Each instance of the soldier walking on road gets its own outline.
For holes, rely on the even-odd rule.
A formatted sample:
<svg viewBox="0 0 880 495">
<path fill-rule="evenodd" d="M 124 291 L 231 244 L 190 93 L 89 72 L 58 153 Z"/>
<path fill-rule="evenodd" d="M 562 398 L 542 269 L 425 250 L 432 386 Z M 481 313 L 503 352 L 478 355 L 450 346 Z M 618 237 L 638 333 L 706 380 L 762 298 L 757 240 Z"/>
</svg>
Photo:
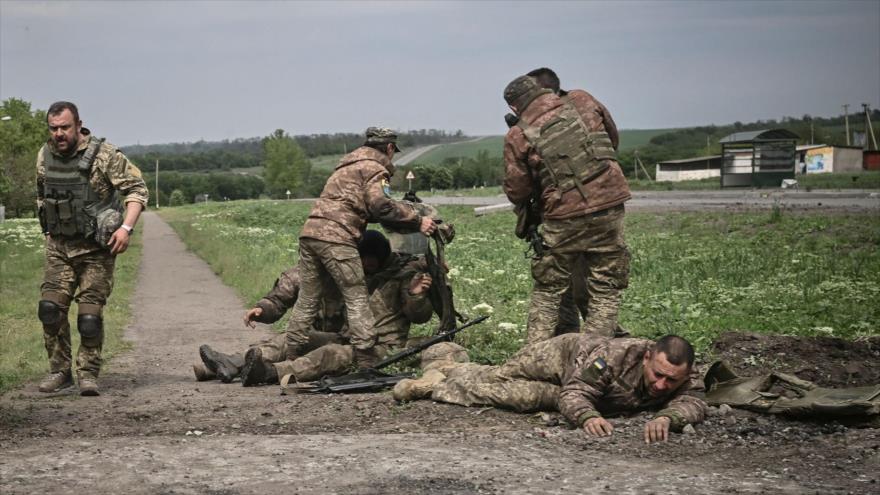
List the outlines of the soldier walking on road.
<svg viewBox="0 0 880 495">
<path fill-rule="evenodd" d="M 342 158 L 312 209 L 301 231 L 299 253 L 300 293 L 292 312 L 291 323 L 287 331 L 287 355 L 291 360 L 303 354 L 300 348 L 308 343 L 308 333 L 318 312 L 323 288 L 322 280 L 331 279 L 339 289 L 345 302 L 355 361 L 359 367 L 368 367 L 378 359 L 373 349 L 377 342 L 374 320 L 368 302 L 368 294 L 363 269 L 357 247 L 368 222 L 376 222 L 394 228 L 421 232 L 430 236 L 436 228 L 433 219 L 419 215 L 411 205 L 393 200 L 389 196 L 389 180 L 394 170 L 391 160 L 398 149 L 396 132 L 387 128 L 371 127 L 366 130 L 366 143 Z"/>
<path fill-rule="evenodd" d="M 102 363 L 101 357 L 104 334 L 102 310 L 112 290 L 115 256 L 126 251 L 135 225 L 148 200 L 148 192 L 139 170 L 114 146 L 91 135 L 90 131 L 82 126 L 77 107 L 73 103 L 61 101 L 51 105 L 47 113 L 47 121 L 50 137 L 38 154 L 36 165 L 38 204 L 41 226 L 46 237 L 46 263 L 37 315 L 43 324 L 44 340 L 50 363 L 50 374 L 38 385 L 41 392 L 54 392 L 72 385 L 70 328 L 68 314 L 71 300 L 78 302 L 77 329 L 82 339 L 75 364 L 80 393 L 87 396 L 99 395 L 97 379 Z"/>
<path fill-rule="evenodd" d="M 505 168 L 504 190 L 513 205 L 524 205 L 537 196 L 542 206 L 544 254 L 532 260 L 533 287 L 527 323 L 528 343 L 552 338 L 558 324 L 560 303 L 571 282 L 572 267 L 580 256 L 586 261 L 589 300 L 583 331 L 609 336 L 616 332 L 621 290 L 627 287 L 630 256 L 623 236 L 624 202 L 631 198 L 628 185 L 615 156 L 617 131 L 607 109 L 586 92 L 575 90 L 568 93 L 563 100 L 550 89 L 543 88 L 531 76 L 519 76 L 505 88 L 504 99 L 520 119 L 506 134 L 504 150 Z"/>
</svg>

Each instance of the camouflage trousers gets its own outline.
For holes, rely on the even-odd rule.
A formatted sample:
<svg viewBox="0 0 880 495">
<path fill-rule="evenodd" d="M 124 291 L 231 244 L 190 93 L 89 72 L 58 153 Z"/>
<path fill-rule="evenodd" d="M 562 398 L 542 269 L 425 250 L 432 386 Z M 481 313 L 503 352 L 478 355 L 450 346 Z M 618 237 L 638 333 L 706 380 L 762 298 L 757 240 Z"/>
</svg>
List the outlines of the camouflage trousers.
<svg viewBox="0 0 880 495">
<path fill-rule="evenodd" d="M 289 374 L 293 376 L 297 382 L 308 382 L 317 380 L 325 376 L 338 376 L 354 370 L 354 349 L 352 345 L 328 344 L 307 353 L 294 360 L 286 360 L 274 364 L 279 378 Z M 370 350 L 380 359 L 385 357 L 391 349 L 382 344 L 378 344 Z"/>
<path fill-rule="evenodd" d="M 522 412 L 529 412 L 545 410 L 556 411 L 565 366 L 577 352 L 580 334 L 567 334 L 526 346 L 500 366 L 479 365 L 474 363 L 454 363 L 438 368 L 447 377 L 432 388 L 431 399 L 465 406 L 490 406 Z"/>
<path fill-rule="evenodd" d="M 60 316 L 54 324 L 43 324 L 44 342 L 49 361 L 50 372 L 70 372 L 71 364 L 71 335 L 68 314 L 71 301 L 78 302 L 78 315 L 94 315 L 101 317 L 103 308 L 112 290 L 115 257 L 105 250 L 95 251 L 70 257 L 62 250 L 54 248 L 52 243 L 47 243 L 46 252 L 46 262 L 43 282 L 41 286 L 41 300 L 54 302 L 60 309 Z M 76 360 L 77 375 L 97 378 L 102 364 L 103 328 L 97 336 L 81 338 Z"/>
<path fill-rule="evenodd" d="M 271 337 L 251 346 L 260 348 L 263 364 L 275 366 L 279 378 L 287 374 L 292 374 L 296 377 L 303 377 L 302 381 L 311 381 L 326 375 L 336 375 L 341 374 L 348 370 L 352 363 L 352 353 L 351 346 L 345 345 L 347 341 L 341 334 L 329 332 L 312 331 L 308 334 L 309 339 L 306 344 L 299 346 L 299 351 L 303 355 L 291 360 L 287 358 L 287 338 L 285 334 L 281 334 Z"/>
<path fill-rule="evenodd" d="M 345 302 L 346 313 L 351 336 L 351 346 L 360 349 L 369 349 L 376 343 L 376 335 L 373 326 L 374 319 L 369 304 L 367 287 L 359 254 L 356 248 L 346 245 L 331 243 L 309 238 L 300 238 L 299 259 L 300 287 L 299 294 L 293 309 L 287 332 L 287 345 L 297 347 L 305 345 L 308 341 L 308 336 L 321 305 L 324 283 L 331 279 L 339 289 Z"/>
<path fill-rule="evenodd" d="M 544 242 L 548 247 L 543 256 L 532 261 L 532 273 L 534 284 L 529 309 L 527 327 L 527 338 L 529 343 L 539 342 L 553 337 L 560 319 L 560 308 L 564 295 L 571 285 L 573 267 L 580 256 L 585 264 L 586 281 L 587 314 L 582 331 L 610 337 L 616 330 L 621 291 L 628 286 L 630 255 L 623 236 L 624 211 L 622 206 L 589 215 L 561 220 L 545 220 L 543 227 Z"/>
</svg>

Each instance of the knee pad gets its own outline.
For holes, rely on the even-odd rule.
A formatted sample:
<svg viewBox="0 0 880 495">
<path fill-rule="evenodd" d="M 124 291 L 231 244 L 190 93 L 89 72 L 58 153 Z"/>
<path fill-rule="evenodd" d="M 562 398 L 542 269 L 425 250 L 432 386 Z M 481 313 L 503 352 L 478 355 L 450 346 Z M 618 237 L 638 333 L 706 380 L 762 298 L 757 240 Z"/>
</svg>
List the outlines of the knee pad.
<svg viewBox="0 0 880 495">
<path fill-rule="evenodd" d="M 47 300 L 40 300 L 38 304 L 38 319 L 45 325 L 53 325 L 59 323 L 62 317 L 62 309 L 57 303 Z"/>
<path fill-rule="evenodd" d="M 98 345 L 101 341 L 103 330 L 102 318 L 98 315 L 86 314 L 79 314 L 77 320 L 77 328 L 80 334 L 82 342 L 87 345 L 92 346 Z"/>
</svg>

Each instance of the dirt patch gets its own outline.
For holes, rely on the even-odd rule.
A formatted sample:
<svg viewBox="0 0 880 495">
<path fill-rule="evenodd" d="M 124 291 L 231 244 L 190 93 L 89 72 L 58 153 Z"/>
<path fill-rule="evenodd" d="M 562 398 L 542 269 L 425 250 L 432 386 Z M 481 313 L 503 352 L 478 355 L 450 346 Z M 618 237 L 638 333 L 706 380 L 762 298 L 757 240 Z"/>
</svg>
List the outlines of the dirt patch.
<svg viewBox="0 0 880 495">
<path fill-rule="evenodd" d="M 786 372 L 827 387 L 867 386 L 880 383 L 880 336 L 865 337 L 852 341 L 829 337 L 800 337 L 742 332 L 728 332 L 721 335 L 712 346 L 712 353 L 724 360 L 741 376 L 755 376 L 774 371 Z"/>
<path fill-rule="evenodd" d="M 200 344 L 209 343 L 224 352 L 240 351 L 267 333 L 241 329 L 242 302 L 198 259 L 187 252 L 172 231 L 153 214 L 145 214 L 144 257 L 134 306 L 135 322 L 125 333 L 134 348 L 108 365 L 100 380 L 104 393 L 98 398 L 83 398 L 70 391 L 46 396 L 33 383 L 0 398 L 0 490 L 4 495 L 61 492 L 178 494 L 303 493 L 378 494 L 565 493 L 872 493 L 880 488 L 880 430 L 849 428 L 836 423 L 810 424 L 736 410 L 724 416 L 719 410 L 688 434 L 674 434 L 667 444 L 644 445 L 642 433 L 649 414 L 611 420 L 616 430 L 611 438 L 593 439 L 570 427 L 557 414 L 525 415 L 492 409 L 471 409 L 426 401 L 398 405 L 389 394 L 281 396 L 277 387 L 241 387 L 239 383 L 195 382 L 190 368 Z M 719 340 L 719 350 L 742 374 L 755 374 L 766 368 L 741 364 L 749 358 L 791 370 L 820 356 L 839 353 L 844 370 L 846 355 L 857 356 L 859 380 L 877 379 L 877 342 L 832 344 L 831 350 L 795 341 L 752 347 L 756 340 L 741 336 Z M 866 383 L 825 381 L 819 375 L 817 384 Z M 790 361 L 776 360 L 782 351 Z"/>
</svg>

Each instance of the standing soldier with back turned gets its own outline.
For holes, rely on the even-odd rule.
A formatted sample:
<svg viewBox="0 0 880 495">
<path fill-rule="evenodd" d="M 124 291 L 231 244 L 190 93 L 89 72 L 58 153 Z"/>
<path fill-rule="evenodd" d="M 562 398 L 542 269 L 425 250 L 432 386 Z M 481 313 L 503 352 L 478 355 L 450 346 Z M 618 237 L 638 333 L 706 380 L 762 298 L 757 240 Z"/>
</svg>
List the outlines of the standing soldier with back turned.
<svg viewBox="0 0 880 495">
<path fill-rule="evenodd" d="M 387 226 L 431 235 L 436 228 L 432 218 L 419 215 L 412 206 L 389 198 L 389 180 L 394 170 L 391 160 L 398 149 L 396 132 L 387 128 L 371 127 L 366 130 L 366 143 L 341 159 L 311 211 L 300 233 L 299 256 L 300 293 L 293 309 L 286 335 L 287 339 L 286 351 L 288 359 L 293 360 L 300 356 L 309 339 L 308 335 L 319 309 L 323 288 L 322 280 L 332 279 L 341 293 L 345 303 L 355 363 L 361 367 L 368 367 L 379 358 L 374 349 L 378 339 L 369 305 L 363 267 L 357 248 L 368 222 L 377 222 Z"/>
<path fill-rule="evenodd" d="M 116 147 L 92 135 L 82 124 L 75 104 L 61 101 L 51 105 L 47 113 L 47 121 L 50 137 L 38 154 L 36 166 L 38 203 L 41 226 L 46 237 L 46 265 L 37 314 L 43 325 L 45 345 L 50 363 L 50 374 L 38 385 L 41 392 L 53 392 L 72 385 L 70 327 L 67 313 L 73 299 L 78 303 L 77 328 L 82 341 L 75 361 L 80 394 L 88 396 L 99 395 L 97 379 L 102 364 L 103 326 L 102 310 L 112 289 L 115 256 L 127 250 L 132 232 L 141 212 L 148 202 L 148 191 L 139 171 Z"/>
<path fill-rule="evenodd" d="M 561 299 L 569 284 L 574 260 L 584 255 L 587 265 L 588 314 L 583 331 L 609 336 L 615 333 L 621 290 L 627 286 L 630 256 L 623 237 L 624 202 L 631 198 L 628 184 L 615 158 L 616 130 L 606 108 L 584 91 L 573 91 L 563 100 L 550 89 L 542 88 L 533 77 L 519 76 L 505 88 L 504 99 L 520 119 L 506 134 L 504 151 L 505 165 L 504 190 L 513 205 L 523 205 L 536 196 L 542 205 L 544 254 L 532 260 L 533 289 L 529 309 L 527 328 L 529 343 L 552 338 L 557 324 Z"/>
</svg>

